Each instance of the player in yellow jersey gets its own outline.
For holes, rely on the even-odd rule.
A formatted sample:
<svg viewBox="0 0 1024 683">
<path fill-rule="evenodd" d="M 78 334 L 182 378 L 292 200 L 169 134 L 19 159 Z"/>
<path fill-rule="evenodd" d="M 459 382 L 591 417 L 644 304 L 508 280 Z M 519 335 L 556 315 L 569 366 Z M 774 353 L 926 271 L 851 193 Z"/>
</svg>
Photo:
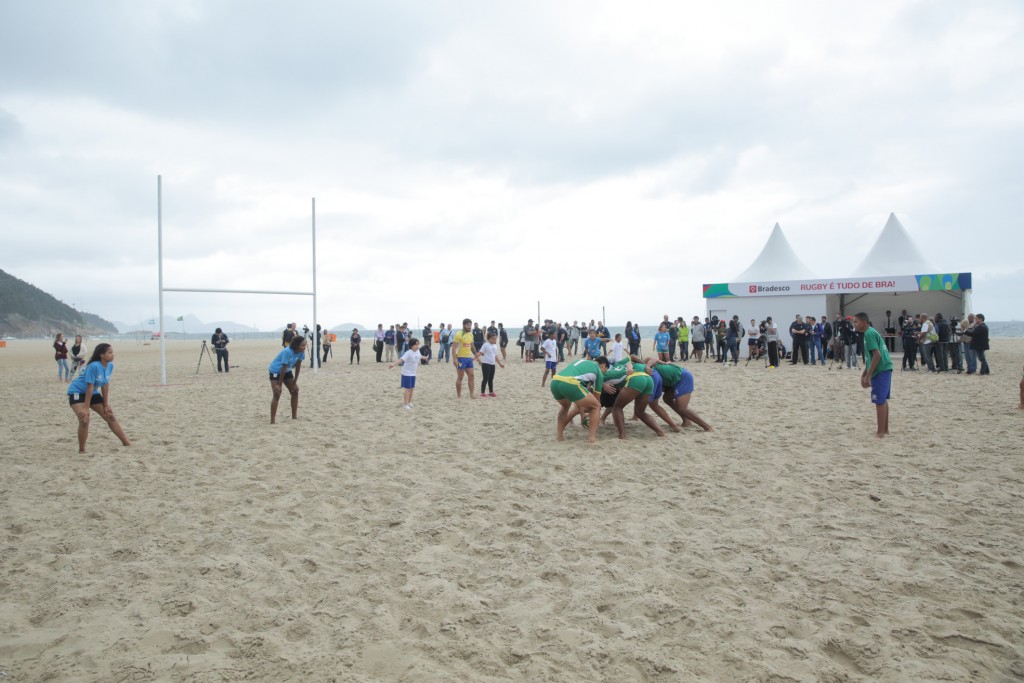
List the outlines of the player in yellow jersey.
<svg viewBox="0 0 1024 683">
<path fill-rule="evenodd" d="M 467 376 L 471 400 L 475 398 L 474 361 L 481 355 L 475 350 L 472 329 L 472 320 L 466 317 L 463 321 L 463 328 L 452 337 L 452 360 L 457 369 L 456 389 L 457 397 L 461 399 L 463 378 Z"/>
</svg>

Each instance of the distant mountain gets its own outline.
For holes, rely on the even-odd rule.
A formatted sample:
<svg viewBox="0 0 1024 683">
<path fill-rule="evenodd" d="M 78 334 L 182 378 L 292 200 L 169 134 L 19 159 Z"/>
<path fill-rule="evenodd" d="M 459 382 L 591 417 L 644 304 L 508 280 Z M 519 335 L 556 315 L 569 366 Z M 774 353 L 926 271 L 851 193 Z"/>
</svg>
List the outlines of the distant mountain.
<svg viewBox="0 0 1024 683">
<path fill-rule="evenodd" d="M 371 329 L 365 326 L 354 323 L 343 323 L 336 325 L 325 328 L 329 331 L 341 336 L 344 332 L 346 336 L 350 334 L 353 329 L 358 329 L 361 333 L 365 333 L 366 330 Z"/>
<path fill-rule="evenodd" d="M 184 320 L 177 320 L 178 316 L 165 315 L 163 329 L 169 333 L 181 333 L 184 328 L 185 334 L 212 333 L 219 327 L 229 334 L 238 333 L 248 334 L 258 332 L 253 327 L 231 321 L 224 321 L 204 322 L 192 314 L 183 315 Z M 155 331 L 159 329 L 156 319 L 149 319 L 133 324 L 117 323 L 118 330 L 122 333 L 137 331 Z"/>
<path fill-rule="evenodd" d="M 117 334 L 117 330 L 113 324 L 96 315 L 77 311 L 40 289 L 5 272 L 0 269 L 0 336 L 36 337 L 55 335 L 58 331 L 68 335 L 82 334 L 89 335 Z"/>
</svg>

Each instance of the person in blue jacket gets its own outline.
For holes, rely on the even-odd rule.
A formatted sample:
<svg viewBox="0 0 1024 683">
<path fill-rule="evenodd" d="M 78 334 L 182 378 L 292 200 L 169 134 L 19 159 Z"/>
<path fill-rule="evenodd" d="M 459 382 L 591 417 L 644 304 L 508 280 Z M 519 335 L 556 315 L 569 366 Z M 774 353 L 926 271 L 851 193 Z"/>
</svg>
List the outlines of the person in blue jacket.
<svg viewBox="0 0 1024 683">
<path fill-rule="evenodd" d="M 273 393 L 271 405 L 271 424 L 275 424 L 278 405 L 282 392 L 282 387 L 287 387 L 291 397 L 291 405 L 292 419 L 297 419 L 299 388 L 297 382 L 305 355 L 307 343 L 304 336 L 296 336 L 291 341 L 288 347 L 284 349 L 274 358 L 269 367 L 269 377 Z"/>
<path fill-rule="evenodd" d="M 79 453 L 84 453 L 87 440 L 91 409 L 100 415 L 106 422 L 112 431 L 126 447 L 131 445 L 123 429 L 111 410 L 109 402 L 109 384 L 114 368 L 113 362 L 114 354 L 111 344 L 101 342 L 95 348 L 84 370 L 68 385 L 67 392 L 69 403 L 78 420 L 78 431 Z"/>
</svg>

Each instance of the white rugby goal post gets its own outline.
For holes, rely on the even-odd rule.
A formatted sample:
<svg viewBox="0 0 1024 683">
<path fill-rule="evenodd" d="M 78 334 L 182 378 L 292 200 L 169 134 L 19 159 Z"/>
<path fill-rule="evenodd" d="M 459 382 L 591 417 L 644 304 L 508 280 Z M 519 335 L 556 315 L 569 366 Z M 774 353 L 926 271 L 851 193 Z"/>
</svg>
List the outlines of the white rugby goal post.
<svg viewBox="0 0 1024 683">
<path fill-rule="evenodd" d="M 157 175 L 158 273 L 159 301 L 159 328 L 161 359 L 161 385 L 167 385 L 166 354 L 164 323 L 164 292 L 173 292 L 236 294 L 257 294 L 311 296 L 314 331 L 317 323 L 316 236 L 316 199 L 312 197 L 312 292 L 284 291 L 189 288 L 178 288 L 164 287 L 163 278 L 162 239 L 162 175 Z M 313 362 L 313 373 L 316 375 L 319 363 Z M 316 356 L 318 349 L 313 348 L 312 353 Z"/>
</svg>

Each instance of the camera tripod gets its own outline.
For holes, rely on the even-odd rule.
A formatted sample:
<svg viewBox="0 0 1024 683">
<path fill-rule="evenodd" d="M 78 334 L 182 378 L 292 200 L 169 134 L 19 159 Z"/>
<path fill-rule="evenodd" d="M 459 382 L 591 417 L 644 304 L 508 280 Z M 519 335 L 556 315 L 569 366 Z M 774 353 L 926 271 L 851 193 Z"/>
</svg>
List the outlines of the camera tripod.
<svg viewBox="0 0 1024 683">
<path fill-rule="evenodd" d="M 203 340 L 197 365 L 196 374 L 198 374 L 202 361 L 204 353 L 209 360 L 211 364 L 211 368 L 216 371 L 216 369 L 212 355 L 207 344 L 206 340 Z"/>
</svg>

